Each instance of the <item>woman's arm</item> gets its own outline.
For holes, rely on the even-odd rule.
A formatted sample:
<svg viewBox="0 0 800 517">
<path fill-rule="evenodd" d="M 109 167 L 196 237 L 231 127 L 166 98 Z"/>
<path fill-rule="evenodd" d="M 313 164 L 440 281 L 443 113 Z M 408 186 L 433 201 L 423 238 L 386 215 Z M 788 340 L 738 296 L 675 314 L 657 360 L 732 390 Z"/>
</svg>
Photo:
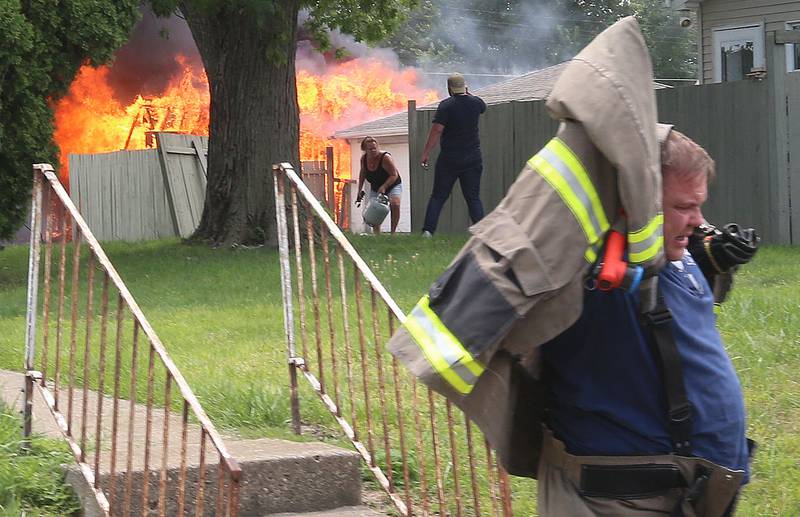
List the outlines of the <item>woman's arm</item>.
<svg viewBox="0 0 800 517">
<path fill-rule="evenodd" d="M 363 188 L 363 185 L 365 181 L 365 155 L 362 155 L 360 162 L 360 168 L 359 173 L 358 186 L 357 190 L 360 192 Z"/>
</svg>

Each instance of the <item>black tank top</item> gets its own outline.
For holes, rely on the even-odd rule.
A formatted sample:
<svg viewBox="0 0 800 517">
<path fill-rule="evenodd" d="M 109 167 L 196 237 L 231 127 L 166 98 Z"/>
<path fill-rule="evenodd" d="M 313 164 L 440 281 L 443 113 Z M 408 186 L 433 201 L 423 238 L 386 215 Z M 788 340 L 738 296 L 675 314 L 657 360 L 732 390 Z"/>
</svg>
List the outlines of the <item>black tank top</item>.
<svg viewBox="0 0 800 517">
<path fill-rule="evenodd" d="M 383 166 L 383 159 L 388 152 L 383 152 L 379 161 L 377 169 L 373 171 L 368 169 L 366 155 L 362 155 L 362 164 L 364 168 L 366 180 L 370 183 L 372 191 L 377 192 L 380 187 L 386 182 L 390 175 Z M 401 183 L 401 180 L 398 174 L 397 180 L 385 190 L 387 193 L 393 188 Z"/>
</svg>

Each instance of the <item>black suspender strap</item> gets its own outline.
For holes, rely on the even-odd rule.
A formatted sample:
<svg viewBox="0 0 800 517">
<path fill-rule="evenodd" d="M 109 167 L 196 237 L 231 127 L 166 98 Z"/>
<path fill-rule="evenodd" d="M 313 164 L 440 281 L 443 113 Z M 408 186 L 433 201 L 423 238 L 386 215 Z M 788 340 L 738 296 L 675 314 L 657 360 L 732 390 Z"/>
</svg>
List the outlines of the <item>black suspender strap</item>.
<svg viewBox="0 0 800 517">
<path fill-rule="evenodd" d="M 692 456 L 691 436 L 692 430 L 692 407 L 686 396 L 681 360 L 675 341 L 671 326 L 672 316 L 664 301 L 663 297 L 659 290 L 657 294 L 655 306 L 651 311 L 644 313 L 644 320 L 652 335 L 654 341 L 656 358 L 661 370 L 662 377 L 665 388 L 668 413 L 668 428 L 675 453 L 682 456 Z"/>
</svg>

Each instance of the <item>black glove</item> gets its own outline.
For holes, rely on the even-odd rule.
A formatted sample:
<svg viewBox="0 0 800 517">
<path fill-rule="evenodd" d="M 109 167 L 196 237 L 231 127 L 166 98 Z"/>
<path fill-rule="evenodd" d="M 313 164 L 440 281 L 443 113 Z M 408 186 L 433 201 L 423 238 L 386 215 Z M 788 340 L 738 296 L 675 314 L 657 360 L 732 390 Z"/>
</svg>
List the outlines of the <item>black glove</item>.
<svg viewBox="0 0 800 517">
<path fill-rule="evenodd" d="M 362 206 L 361 205 L 362 199 L 363 199 L 365 195 L 365 191 L 363 190 L 362 190 L 358 193 L 355 203 L 355 205 L 358 207 Z"/>
<path fill-rule="evenodd" d="M 730 223 L 719 229 L 706 223 L 697 228 L 690 238 L 688 248 L 694 259 L 708 280 L 718 273 L 726 273 L 740 265 L 748 263 L 756 253 L 760 239 L 753 228 L 744 229 L 735 223 Z"/>
</svg>

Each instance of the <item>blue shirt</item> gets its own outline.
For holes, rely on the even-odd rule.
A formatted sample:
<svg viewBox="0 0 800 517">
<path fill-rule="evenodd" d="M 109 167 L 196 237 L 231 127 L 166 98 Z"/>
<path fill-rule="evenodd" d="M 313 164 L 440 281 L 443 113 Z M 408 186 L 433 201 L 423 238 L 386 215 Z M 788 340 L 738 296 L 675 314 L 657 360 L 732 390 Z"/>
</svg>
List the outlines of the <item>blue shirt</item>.
<svg viewBox="0 0 800 517">
<path fill-rule="evenodd" d="M 442 160 L 459 162 L 464 161 L 481 161 L 479 130 L 478 124 L 480 115 L 486 110 L 486 105 L 483 100 L 475 96 L 463 94 L 452 96 L 440 102 L 434 116 L 433 123 L 438 123 L 444 126 L 440 142 L 440 155 L 438 159 Z"/>
<path fill-rule="evenodd" d="M 568 452 L 577 455 L 644 455 L 669 453 L 672 449 L 667 423 L 665 392 L 650 340 L 638 320 L 638 301 L 636 295 L 616 290 L 611 292 L 586 291 L 582 316 L 572 327 L 543 347 L 543 355 L 550 400 L 549 424 L 558 438 L 565 442 Z M 748 479 L 748 449 L 745 436 L 745 409 L 739 381 L 716 328 L 716 319 L 713 309 L 713 295 L 702 273 L 687 252 L 682 260 L 667 264 L 659 275 L 659 287 L 673 316 L 673 333 L 681 359 L 687 396 L 693 407 L 693 454 L 732 469 L 745 470 Z"/>
</svg>

